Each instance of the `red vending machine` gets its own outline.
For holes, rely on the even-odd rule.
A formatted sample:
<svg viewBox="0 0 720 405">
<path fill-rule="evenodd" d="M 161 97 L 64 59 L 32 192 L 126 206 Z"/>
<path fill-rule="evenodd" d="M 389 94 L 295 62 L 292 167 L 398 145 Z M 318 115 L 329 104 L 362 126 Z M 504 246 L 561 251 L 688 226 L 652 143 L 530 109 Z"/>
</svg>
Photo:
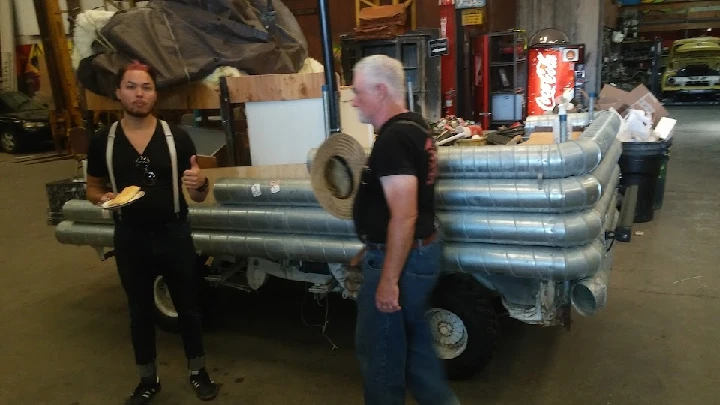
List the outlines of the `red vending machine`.
<svg viewBox="0 0 720 405">
<path fill-rule="evenodd" d="M 584 104 L 581 90 L 585 87 L 585 72 L 584 68 L 585 44 L 569 44 L 565 43 L 541 44 L 530 45 L 528 52 L 527 115 L 542 115 L 553 110 L 557 105 L 557 99 L 561 96 L 567 100 L 575 99 L 577 103 Z"/>
</svg>

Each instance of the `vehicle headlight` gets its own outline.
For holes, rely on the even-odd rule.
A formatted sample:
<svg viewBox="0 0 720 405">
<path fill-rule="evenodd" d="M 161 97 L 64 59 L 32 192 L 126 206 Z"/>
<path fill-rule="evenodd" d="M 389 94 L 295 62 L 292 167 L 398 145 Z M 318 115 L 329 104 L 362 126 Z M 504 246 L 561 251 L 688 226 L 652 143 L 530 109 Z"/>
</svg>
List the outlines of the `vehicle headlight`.
<svg viewBox="0 0 720 405">
<path fill-rule="evenodd" d="M 23 126 L 25 129 L 36 129 L 45 127 L 48 124 L 44 122 L 25 122 L 24 121 Z"/>
</svg>

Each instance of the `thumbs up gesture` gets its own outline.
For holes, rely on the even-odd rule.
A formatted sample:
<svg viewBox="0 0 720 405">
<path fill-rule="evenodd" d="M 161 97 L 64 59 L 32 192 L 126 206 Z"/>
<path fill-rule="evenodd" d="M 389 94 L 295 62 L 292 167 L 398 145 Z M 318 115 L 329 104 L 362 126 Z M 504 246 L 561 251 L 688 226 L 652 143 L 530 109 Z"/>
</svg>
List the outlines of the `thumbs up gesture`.
<svg viewBox="0 0 720 405">
<path fill-rule="evenodd" d="M 207 178 L 200 173 L 200 168 L 198 164 L 196 155 L 192 155 L 190 159 L 190 168 L 184 171 L 182 179 L 184 186 L 189 190 L 196 190 L 202 186 L 203 186 Z"/>
</svg>

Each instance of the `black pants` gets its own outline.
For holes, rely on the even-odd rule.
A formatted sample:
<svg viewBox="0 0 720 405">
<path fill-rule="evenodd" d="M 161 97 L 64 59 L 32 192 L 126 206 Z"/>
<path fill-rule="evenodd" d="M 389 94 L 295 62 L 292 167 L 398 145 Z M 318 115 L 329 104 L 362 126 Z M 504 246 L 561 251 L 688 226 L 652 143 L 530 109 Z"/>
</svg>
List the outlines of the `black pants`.
<svg viewBox="0 0 720 405">
<path fill-rule="evenodd" d="M 202 338 L 202 321 L 198 300 L 196 256 L 188 221 L 177 221 L 154 227 L 138 227 L 120 222 L 116 223 L 115 232 L 115 256 L 121 283 L 127 296 L 130 316 L 130 325 L 136 364 L 145 365 L 155 362 L 156 354 L 155 325 L 153 315 L 155 305 L 153 291 L 154 281 L 157 275 L 162 275 L 170 292 L 171 298 L 178 314 L 180 329 L 184 345 L 184 350 L 188 360 L 204 358 Z"/>
</svg>

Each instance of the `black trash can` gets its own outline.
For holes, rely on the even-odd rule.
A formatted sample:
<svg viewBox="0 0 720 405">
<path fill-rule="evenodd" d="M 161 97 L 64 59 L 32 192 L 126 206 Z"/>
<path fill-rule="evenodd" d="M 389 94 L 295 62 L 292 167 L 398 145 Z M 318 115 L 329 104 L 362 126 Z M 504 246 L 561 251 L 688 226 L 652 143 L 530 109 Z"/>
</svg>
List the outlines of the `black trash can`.
<svg viewBox="0 0 720 405">
<path fill-rule="evenodd" d="M 664 197 L 666 180 L 667 176 L 667 171 L 669 159 L 670 148 L 672 144 L 672 137 L 669 140 L 663 143 L 664 149 L 664 156 L 659 175 L 658 180 L 656 187 L 654 209 L 657 210 L 662 208 Z"/>
<path fill-rule="evenodd" d="M 656 191 L 661 168 L 667 153 L 667 145 L 663 142 L 624 142 L 622 155 L 619 160 L 622 175 L 621 185 L 625 187 L 638 184 L 638 194 L 635 215 L 635 223 L 650 222 L 654 216 L 656 200 Z"/>
</svg>

